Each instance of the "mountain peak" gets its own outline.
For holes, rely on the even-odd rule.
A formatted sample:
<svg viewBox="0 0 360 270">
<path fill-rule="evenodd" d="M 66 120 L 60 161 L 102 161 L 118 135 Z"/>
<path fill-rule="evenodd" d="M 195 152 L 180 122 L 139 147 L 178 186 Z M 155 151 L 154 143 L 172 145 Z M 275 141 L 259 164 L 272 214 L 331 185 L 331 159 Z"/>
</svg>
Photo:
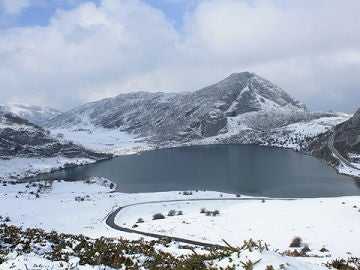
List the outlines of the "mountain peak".
<svg viewBox="0 0 360 270">
<path fill-rule="evenodd" d="M 245 72 L 239 72 L 230 74 L 229 76 L 224 79 L 225 80 L 247 80 L 253 77 L 258 76 L 256 74 L 248 71 L 243 71 Z"/>
<path fill-rule="evenodd" d="M 48 126 L 55 127 L 72 127 L 77 126 L 81 128 L 88 127 L 101 127 L 111 129 L 118 129 L 139 135 L 154 142 L 175 141 L 185 141 L 218 135 L 227 132 L 228 128 L 246 113 L 245 119 L 252 116 L 261 118 L 260 120 L 256 119 L 256 124 L 248 124 L 260 129 L 267 129 L 275 127 L 281 123 L 290 123 L 296 119 L 303 119 L 307 116 L 307 112 L 283 90 L 270 82 L 251 72 L 234 73 L 219 82 L 194 92 L 172 94 L 139 92 L 139 93 L 122 95 L 84 105 L 63 114 L 53 119 Z M 273 120 L 269 120 L 267 115 L 278 116 Z"/>
</svg>

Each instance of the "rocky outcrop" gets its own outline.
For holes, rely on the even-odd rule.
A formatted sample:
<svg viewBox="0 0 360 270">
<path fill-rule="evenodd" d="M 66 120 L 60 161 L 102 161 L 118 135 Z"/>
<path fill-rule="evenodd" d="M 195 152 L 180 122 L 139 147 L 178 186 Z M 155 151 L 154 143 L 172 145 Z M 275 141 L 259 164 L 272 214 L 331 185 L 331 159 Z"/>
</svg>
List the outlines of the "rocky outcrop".
<svg viewBox="0 0 360 270">
<path fill-rule="evenodd" d="M 218 134 L 222 129 L 226 128 L 227 119 L 225 113 L 219 109 L 214 109 L 216 110 L 211 111 L 204 115 L 203 119 L 201 121 L 201 134 L 205 137 L 210 137 Z"/>
<path fill-rule="evenodd" d="M 356 113 L 347 121 L 335 127 L 335 132 L 336 132 L 334 140 L 334 145 L 337 150 L 345 157 L 350 161 L 354 158 L 352 154 L 356 154 L 360 155 L 360 109 L 358 109 Z"/>
</svg>

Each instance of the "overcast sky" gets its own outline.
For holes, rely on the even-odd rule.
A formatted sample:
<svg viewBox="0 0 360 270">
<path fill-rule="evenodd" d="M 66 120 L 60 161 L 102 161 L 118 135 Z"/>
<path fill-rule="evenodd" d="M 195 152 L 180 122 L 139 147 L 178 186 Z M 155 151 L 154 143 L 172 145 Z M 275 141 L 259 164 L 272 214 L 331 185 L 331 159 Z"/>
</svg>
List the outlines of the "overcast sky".
<svg viewBox="0 0 360 270">
<path fill-rule="evenodd" d="M 76 0 L 0 0 L 0 102 L 18 102 L 45 105 L 66 110 L 87 102 L 131 91 L 193 91 L 216 82 L 235 72 L 252 71 L 278 85 L 298 100 L 304 101 L 311 110 L 328 110 L 354 112 L 360 105 L 360 0 L 157 0 L 98 0 L 94 1 Z"/>
</svg>

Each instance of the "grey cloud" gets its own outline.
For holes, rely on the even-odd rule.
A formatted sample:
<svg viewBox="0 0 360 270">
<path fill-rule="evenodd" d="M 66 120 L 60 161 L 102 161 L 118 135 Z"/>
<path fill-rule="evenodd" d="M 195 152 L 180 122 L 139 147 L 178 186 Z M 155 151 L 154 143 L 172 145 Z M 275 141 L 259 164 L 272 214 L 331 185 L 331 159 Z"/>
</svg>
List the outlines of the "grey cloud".
<svg viewBox="0 0 360 270">
<path fill-rule="evenodd" d="M 192 12 L 185 15 L 185 23 L 183 31 L 177 31 L 162 12 L 140 1 L 116 0 L 103 0 L 99 6 L 87 3 L 68 11 L 58 11 L 48 27 L 31 27 L 15 29 L 0 32 L 0 91 L 3 101 L 32 101 L 49 105 L 64 110 L 88 101 L 135 90 L 158 91 L 185 91 L 194 90 L 215 82 L 231 73 L 246 70 L 253 71 L 277 83 L 296 98 L 305 101 L 311 109 L 353 111 L 359 106 L 360 66 L 360 22 L 356 13 L 360 8 L 360 2 L 356 0 L 341 1 L 337 0 L 299 1 L 266 0 L 248 1 L 223 0 L 201 1 Z"/>
</svg>

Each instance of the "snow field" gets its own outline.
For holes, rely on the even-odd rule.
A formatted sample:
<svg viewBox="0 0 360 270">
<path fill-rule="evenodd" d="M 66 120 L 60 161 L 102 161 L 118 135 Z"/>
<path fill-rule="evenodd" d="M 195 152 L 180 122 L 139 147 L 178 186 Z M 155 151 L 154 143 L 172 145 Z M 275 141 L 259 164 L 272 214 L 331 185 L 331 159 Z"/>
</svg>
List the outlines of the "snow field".
<svg viewBox="0 0 360 270">
<path fill-rule="evenodd" d="M 100 178 L 91 183 L 55 181 L 51 184 L 42 182 L 44 186 L 37 199 L 34 194 L 39 188 L 39 183 L 13 185 L 9 183 L 0 186 L 0 196 L 2 204 L 0 211 L 1 217 L 10 217 L 10 223 L 25 228 L 34 227 L 66 233 L 81 234 L 94 238 L 103 236 L 110 237 L 123 237 L 127 239 L 141 239 L 140 235 L 117 231 L 106 226 L 105 221 L 108 213 L 120 206 L 137 203 L 163 200 L 207 198 L 218 198 L 220 201 L 189 201 L 153 203 L 127 207 L 117 215 L 116 223 L 126 227 L 132 227 L 140 217 L 146 222 L 137 224 L 137 230 L 157 233 L 224 245 L 222 238 L 234 246 L 242 245 L 244 240 L 262 240 L 269 245 L 270 251 L 277 250 L 281 252 L 289 249 L 289 244 L 294 237 L 301 237 L 304 243 L 310 247 L 309 255 L 318 255 L 323 258 L 305 257 L 295 259 L 303 264 L 311 263 L 316 268 L 286 268 L 290 269 L 320 269 L 321 264 L 335 258 L 346 258 L 350 256 L 360 256 L 360 247 L 355 239 L 360 239 L 360 197 L 347 197 L 286 200 L 269 200 L 221 201 L 225 198 L 236 198 L 234 194 L 221 194 L 217 192 L 192 192 L 192 195 L 185 195 L 181 192 L 170 192 L 130 194 L 109 191 L 110 183 Z M 279 264 L 293 259 L 273 253 L 266 255 L 254 252 L 248 254 L 249 258 L 256 257 L 263 258 L 261 262 L 274 261 Z M 200 213 L 201 207 L 211 211 L 219 210 L 219 216 L 208 216 Z M 173 210 L 182 211 L 184 215 L 167 217 L 168 211 Z M 159 212 L 167 216 L 162 220 L 152 220 L 152 215 Z M 329 253 L 318 252 L 323 247 L 328 249 Z"/>
<path fill-rule="evenodd" d="M 140 151 L 149 149 L 150 147 L 145 141 L 144 143 L 144 138 L 139 138 L 126 132 L 123 132 L 116 129 L 112 129 L 98 128 L 91 127 L 89 128 L 83 128 L 79 129 L 75 128 L 71 129 L 52 129 L 51 134 L 55 136 L 62 134 L 65 140 L 69 140 L 75 143 L 96 151 L 101 152 L 109 153 L 117 155 L 128 154 L 132 154 L 136 153 Z"/>
<path fill-rule="evenodd" d="M 129 228 L 135 223 L 139 226 L 136 230 L 151 232 L 206 242 L 224 245 L 223 239 L 235 246 L 242 245 L 244 240 L 253 239 L 260 239 L 269 244 L 274 249 L 287 250 L 291 241 L 294 237 L 301 237 L 304 243 L 310 247 L 312 255 L 325 255 L 318 251 L 323 247 L 329 250 L 331 255 L 335 257 L 343 257 L 347 254 L 360 255 L 360 248 L 356 243 L 352 244 L 353 240 L 360 237 L 360 202 L 359 197 L 343 197 L 340 198 L 298 199 L 289 201 L 281 200 L 266 200 L 262 202 L 258 200 L 250 201 L 207 201 L 163 203 L 133 206 L 123 209 L 117 217 L 116 223 Z M 219 210 L 220 216 L 208 216 L 200 213 L 201 207 L 211 211 Z M 184 215 L 166 216 L 169 210 L 182 210 Z M 151 220 L 154 213 L 161 213 L 167 217 L 160 220 Z M 143 218 L 145 223 L 136 223 L 138 218 Z"/>
</svg>

